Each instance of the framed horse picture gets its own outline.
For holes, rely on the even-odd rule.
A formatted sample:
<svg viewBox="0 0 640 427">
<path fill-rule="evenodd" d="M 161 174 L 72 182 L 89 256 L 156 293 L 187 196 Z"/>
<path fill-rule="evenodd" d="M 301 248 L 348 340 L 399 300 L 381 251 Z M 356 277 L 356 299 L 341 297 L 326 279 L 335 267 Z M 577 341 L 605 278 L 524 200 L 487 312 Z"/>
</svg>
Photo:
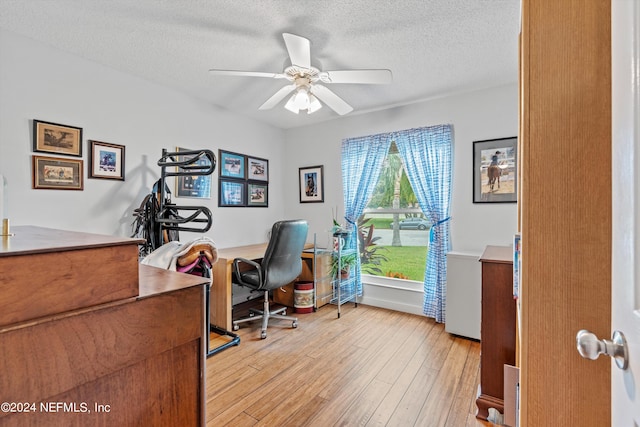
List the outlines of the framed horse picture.
<svg viewBox="0 0 640 427">
<path fill-rule="evenodd" d="M 97 141 L 89 140 L 90 157 L 89 158 L 89 171 L 88 178 L 110 179 L 124 181 L 125 179 L 124 173 L 125 151 L 125 146 Z"/>
<path fill-rule="evenodd" d="M 473 141 L 473 203 L 512 203 L 517 202 L 518 180 L 517 163 L 517 137 L 477 141 Z"/>
<path fill-rule="evenodd" d="M 324 202 L 323 166 L 315 166 L 299 168 L 299 189 L 300 203 L 314 203 L 318 202 L 320 203 Z"/>
</svg>

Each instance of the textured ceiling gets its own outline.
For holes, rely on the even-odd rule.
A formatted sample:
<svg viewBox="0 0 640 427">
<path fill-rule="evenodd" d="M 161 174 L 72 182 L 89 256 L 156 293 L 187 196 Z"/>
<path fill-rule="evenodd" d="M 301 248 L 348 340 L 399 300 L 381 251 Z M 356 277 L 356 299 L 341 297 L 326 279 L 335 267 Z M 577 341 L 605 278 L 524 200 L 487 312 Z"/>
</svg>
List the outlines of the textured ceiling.
<svg viewBox="0 0 640 427">
<path fill-rule="evenodd" d="M 212 68 L 273 72 L 280 73 L 288 56 L 281 33 L 288 32 L 308 38 L 311 42 L 312 63 L 324 70 L 386 68 L 393 72 L 393 83 L 389 85 L 327 85 L 354 108 L 352 115 L 453 93 L 517 82 L 517 41 L 519 26 L 519 0 L 344 0 L 340 1 L 304 0 L 0 0 L 0 27 L 108 66 L 185 92 L 214 104 L 281 128 L 289 128 L 341 117 L 326 107 L 311 115 L 290 113 L 281 105 L 263 112 L 257 108 L 287 81 L 261 78 L 211 76 L 207 71 Z"/>
</svg>

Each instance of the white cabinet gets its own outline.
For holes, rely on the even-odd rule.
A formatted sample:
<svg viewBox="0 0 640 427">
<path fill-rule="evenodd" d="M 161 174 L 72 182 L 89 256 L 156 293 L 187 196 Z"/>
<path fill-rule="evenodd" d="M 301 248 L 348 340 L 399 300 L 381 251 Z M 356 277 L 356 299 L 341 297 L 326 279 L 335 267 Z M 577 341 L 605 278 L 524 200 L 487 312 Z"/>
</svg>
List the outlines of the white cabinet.
<svg viewBox="0 0 640 427">
<path fill-rule="evenodd" d="M 457 252 L 448 252 L 447 257 L 447 281 L 446 304 L 446 319 L 445 330 L 449 333 L 479 340 L 481 335 L 480 327 L 481 323 L 481 263 L 479 262 L 480 254 Z"/>
</svg>

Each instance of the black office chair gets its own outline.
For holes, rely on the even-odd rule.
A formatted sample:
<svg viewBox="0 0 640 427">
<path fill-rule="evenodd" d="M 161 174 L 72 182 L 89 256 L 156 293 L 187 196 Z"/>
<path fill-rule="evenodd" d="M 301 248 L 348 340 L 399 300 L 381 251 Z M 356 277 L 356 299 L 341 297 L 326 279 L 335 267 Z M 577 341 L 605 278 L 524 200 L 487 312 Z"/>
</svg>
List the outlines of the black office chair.
<svg viewBox="0 0 640 427">
<path fill-rule="evenodd" d="M 286 306 L 270 312 L 269 305 L 269 291 L 291 283 L 299 276 L 302 270 L 301 256 L 306 240 L 308 228 L 307 222 L 303 220 L 289 220 L 276 222 L 272 228 L 270 240 L 261 263 L 243 258 L 235 258 L 233 264 L 234 282 L 240 285 L 249 287 L 257 291 L 264 291 L 263 310 L 250 309 L 250 317 L 233 321 L 233 331 L 239 330 L 239 323 L 249 322 L 253 320 L 262 319 L 261 339 L 266 338 L 267 325 L 270 318 L 292 321 L 292 328 L 297 328 L 297 318 L 286 316 Z"/>
</svg>

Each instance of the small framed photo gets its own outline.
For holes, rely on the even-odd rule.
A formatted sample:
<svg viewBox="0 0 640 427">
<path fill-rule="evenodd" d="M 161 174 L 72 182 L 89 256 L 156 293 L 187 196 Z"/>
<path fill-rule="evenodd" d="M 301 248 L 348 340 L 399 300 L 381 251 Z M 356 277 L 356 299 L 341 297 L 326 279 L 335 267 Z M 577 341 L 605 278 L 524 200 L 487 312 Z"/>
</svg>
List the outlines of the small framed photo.
<svg viewBox="0 0 640 427">
<path fill-rule="evenodd" d="M 246 185 L 248 186 L 247 193 L 247 206 L 256 207 L 268 207 L 268 185 L 263 183 L 252 183 L 250 182 Z"/>
<path fill-rule="evenodd" d="M 323 173 L 323 166 L 313 166 L 307 167 L 299 168 L 299 187 L 300 203 L 305 203 L 324 202 Z"/>
<path fill-rule="evenodd" d="M 176 176 L 176 197 L 182 197 L 197 198 L 210 199 L 211 195 L 211 175 L 188 175 L 184 176 Z M 198 160 L 197 165 L 202 165 L 204 169 L 208 169 L 210 166 L 209 158 L 203 157 Z M 177 161 L 186 160 L 195 156 L 191 155 L 189 156 L 178 156 Z M 176 147 L 176 152 L 185 151 L 194 151 L 186 148 Z M 177 167 L 178 171 L 182 171 L 182 168 Z"/>
<path fill-rule="evenodd" d="M 79 159 L 67 159 L 34 155 L 32 158 L 32 188 L 39 189 L 83 190 L 83 160 Z"/>
<path fill-rule="evenodd" d="M 219 196 L 218 207 L 241 207 L 246 206 L 246 183 L 242 181 L 219 179 Z"/>
<path fill-rule="evenodd" d="M 220 150 L 219 151 L 219 176 L 229 178 L 246 179 L 245 166 L 246 157 L 241 154 Z"/>
<path fill-rule="evenodd" d="M 477 141 L 473 141 L 473 203 L 512 203 L 517 202 L 518 173 L 517 168 L 517 137 Z"/>
<path fill-rule="evenodd" d="M 268 182 L 268 160 L 254 157 L 247 157 L 247 166 L 248 180 L 256 180 L 261 181 Z"/>
<path fill-rule="evenodd" d="M 125 181 L 124 173 L 125 157 L 125 146 L 97 141 L 89 140 L 90 152 L 88 178 L 111 179 Z"/>
<path fill-rule="evenodd" d="M 37 120 L 33 120 L 33 151 L 81 157 L 82 155 L 82 128 Z"/>
</svg>

